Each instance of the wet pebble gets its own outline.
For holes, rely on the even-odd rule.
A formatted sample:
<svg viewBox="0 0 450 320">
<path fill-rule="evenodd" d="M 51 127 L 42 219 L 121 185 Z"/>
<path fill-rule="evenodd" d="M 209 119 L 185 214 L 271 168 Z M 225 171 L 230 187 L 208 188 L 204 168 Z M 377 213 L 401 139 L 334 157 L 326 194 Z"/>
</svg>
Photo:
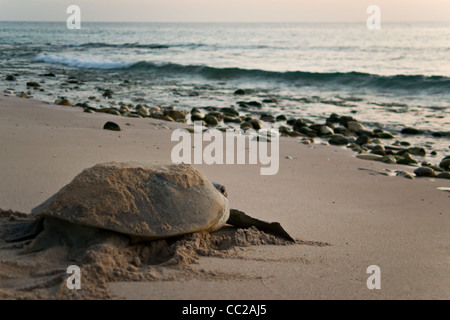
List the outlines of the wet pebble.
<svg viewBox="0 0 450 320">
<path fill-rule="evenodd" d="M 415 135 L 423 133 L 424 132 L 415 128 L 409 127 L 407 127 L 403 129 L 402 128 L 401 133 L 404 134 Z"/>
<path fill-rule="evenodd" d="M 447 171 L 450 171 L 450 158 L 447 157 L 445 158 L 440 162 L 439 167 Z"/>
<path fill-rule="evenodd" d="M 340 146 L 347 145 L 348 143 L 347 139 L 343 136 L 335 135 L 335 136 L 328 140 L 328 143 L 332 145 Z"/>
<path fill-rule="evenodd" d="M 248 122 L 252 125 L 253 129 L 258 130 L 262 129 L 262 124 L 260 120 L 256 119 L 253 119 Z"/>
<path fill-rule="evenodd" d="M 40 84 L 36 82 L 28 82 L 26 83 L 27 87 L 37 88 L 40 87 Z"/>
<path fill-rule="evenodd" d="M 450 172 L 442 172 L 438 174 L 437 174 L 436 178 L 443 179 L 450 179 Z"/>
<path fill-rule="evenodd" d="M 418 177 L 436 177 L 436 173 L 432 168 L 426 167 L 419 167 L 421 168 L 417 168 L 414 172 Z"/>
<path fill-rule="evenodd" d="M 54 103 L 54 104 L 64 106 L 72 106 L 71 102 L 67 99 L 66 98 L 62 98 L 60 99 L 56 99 Z"/>
<path fill-rule="evenodd" d="M 355 143 L 361 146 L 367 144 L 371 143 L 371 140 L 369 136 L 365 135 L 363 135 L 359 136 L 356 140 Z"/>
<path fill-rule="evenodd" d="M 372 148 L 371 153 L 383 156 L 386 156 L 386 151 L 384 147 L 385 146 L 380 145 L 376 145 Z"/>
<path fill-rule="evenodd" d="M 351 131 L 357 133 L 355 132 L 360 132 L 362 130 L 366 130 L 366 129 L 363 125 L 356 121 L 348 121 L 347 124 L 347 128 Z"/>
</svg>

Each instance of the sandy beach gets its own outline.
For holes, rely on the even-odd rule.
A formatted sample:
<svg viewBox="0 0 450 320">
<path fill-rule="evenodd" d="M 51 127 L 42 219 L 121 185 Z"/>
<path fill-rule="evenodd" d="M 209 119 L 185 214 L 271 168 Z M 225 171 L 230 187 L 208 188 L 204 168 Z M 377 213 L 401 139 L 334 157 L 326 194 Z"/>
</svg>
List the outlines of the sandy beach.
<svg viewBox="0 0 450 320">
<path fill-rule="evenodd" d="M 427 178 L 408 179 L 383 174 L 390 170 L 400 169 L 412 172 L 415 168 L 357 159 L 353 152 L 343 147 L 301 144 L 296 138 L 280 137 L 280 171 L 274 176 L 260 176 L 260 165 L 195 165 L 205 176 L 226 186 L 232 206 L 262 220 L 280 222 L 295 239 L 301 239 L 300 243 L 289 245 L 253 245 L 235 248 L 231 256 L 201 256 L 186 269 L 160 268 L 157 276 L 137 281 L 108 281 L 108 294 L 100 297 L 119 299 L 426 299 L 450 299 L 450 246 L 449 241 L 450 219 L 450 192 L 437 188 L 450 188 L 450 180 Z M 169 161 L 174 142 L 170 141 L 171 131 L 188 125 L 146 118 L 142 119 L 128 118 L 105 114 L 89 114 L 78 108 L 50 105 L 35 100 L 1 96 L 0 104 L 0 209 L 28 213 L 68 183 L 81 171 L 98 163 L 112 161 Z M 21 292 L 20 287 L 33 273 L 21 274 L 14 283 L 15 271 L 9 271 L 4 259 L 23 259 L 17 249 L 0 249 L 0 296 L 6 299 L 28 297 L 30 290 Z M 367 267 L 378 265 L 381 271 L 381 290 L 368 290 L 366 283 L 368 278 Z M 114 121 L 123 129 L 119 132 L 101 129 L 106 121 Z"/>
</svg>

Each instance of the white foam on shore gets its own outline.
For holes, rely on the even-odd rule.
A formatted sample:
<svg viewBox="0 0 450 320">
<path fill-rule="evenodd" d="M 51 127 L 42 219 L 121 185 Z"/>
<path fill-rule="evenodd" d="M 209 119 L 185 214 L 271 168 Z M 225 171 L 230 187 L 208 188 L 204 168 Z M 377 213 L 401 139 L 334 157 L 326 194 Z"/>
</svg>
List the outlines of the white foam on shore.
<svg viewBox="0 0 450 320">
<path fill-rule="evenodd" d="M 125 68 L 131 66 L 136 62 L 112 61 L 107 59 L 85 58 L 81 58 L 70 56 L 56 55 L 44 53 L 39 53 L 34 59 L 35 61 L 48 63 L 65 65 L 71 67 L 83 68 L 90 69 L 116 69 Z"/>
</svg>

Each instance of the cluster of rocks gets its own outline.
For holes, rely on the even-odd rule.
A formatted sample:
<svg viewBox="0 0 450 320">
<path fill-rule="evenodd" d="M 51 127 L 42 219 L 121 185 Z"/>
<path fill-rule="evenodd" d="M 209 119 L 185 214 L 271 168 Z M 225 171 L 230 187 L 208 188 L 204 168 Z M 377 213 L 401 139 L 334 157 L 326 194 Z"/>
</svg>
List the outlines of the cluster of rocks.
<svg viewBox="0 0 450 320">
<path fill-rule="evenodd" d="M 278 128 L 281 136 L 300 137 L 305 144 L 314 143 L 314 139 L 318 138 L 332 145 L 345 146 L 358 153 L 357 157 L 361 159 L 379 161 L 390 164 L 399 164 L 419 167 L 414 172 L 417 177 L 425 176 L 449 179 L 450 159 L 446 156 L 437 166 L 421 160 L 421 167 L 418 160 L 414 157 L 424 157 L 428 154 L 425 148 L 411 146 L 409 142 L 397 140 L 395 135 L 380 129 L 370 130 L 352 116 L 343 116 L 333 113 L 322 123 L 316 123 L 308 119 L 298 118 L 290 118 L 282 114 L 276 116 L 269 112 L 261 111 L 265 104 L 276 104 L 277 100 L 273 98 L 267 98 L 260 101 L 253 100 L 236 102 L 237 107 L 212 107 L 192 108 L 191 110 L 179 109 L 175 107 L 153 106 L 110 101 L 108 107 L 92 107 L 88 102 L 78 103 L 74 105 L 65 97 L 60 97 L 53 102 L 58 105 L 82 107 L 87 113 L 106 113 L 121 116 L 136 118 L 151 118 L 168 121 L 185 123 L 189 121 L 193 122 L 200 121 L 205 127 L 217 127 L 222 130 L 225 126 L 239 127 L 243 130 L 259 130 L 264 127 L 263 123 L 267 123 L 269 127 L 277 127 L 276 122 L 281 124 Z M 413 135 L 424 134 L 424 130 L 408 127 L 401 130 L 401 135 Z M 97 88 L 105 100 L 113 97 L 114 93 L 111 89 Z M 27 82 L 27 88 L 39 89 L 40 85 L 36 82 Z M 234 96 L 243 96 L 249 92 L 239 89 L 234 92 Z M 6 81 L 16 81 L 15 75 L 8 75 Z M 92 96 L 89 100 L 99 101 L 98 97 Z M 109 130 L 118 130 L 109 126 Z M 434 157 L 437 152 L 431 152 Z M 54 76 L 52 73 L 45 76 Z"/>
<path fill-rule="evenodd" d="M 289 126 L 282 126 L 279 128 L 281 135 L 292 136 L 302 136 L 310 139 L 304 139 L 308 143 L 317 137 L 327 140 L 330 145 L 346 146 L 359 154 L 356 156 L 361 159 L 379 161 L 390 164 L 398 164 L 414 166 L 419 166 L 419 162 L 412 156 L 425 157 L 428 152 L 422 147 L 417 147 L 411 146 L 409 142 L 405 141 L 396 140 L 393 134 L 380 129 L 368 130 L 364 126 L 351 116 L 340 116 L 333 113 L 326 120 L 324 124 L 317 124 L 305 119 L 291 119 L 286 122 Z M 416 177 L 433 177 L 446 179 L 450 179 L 450 155 L 443 158 L 439 165 L 434 165 L 426 161 L 421 162 L 421 166 L 414 171 Z M 418 134 L 421 132 L 412 128 L 406 128 L 402 130 L 402 134 Z M 392 143 L 383 143 L 383 141 L 388 141 Z M 434 156 L 436 152 L 429 153 Z"/>
</svg>

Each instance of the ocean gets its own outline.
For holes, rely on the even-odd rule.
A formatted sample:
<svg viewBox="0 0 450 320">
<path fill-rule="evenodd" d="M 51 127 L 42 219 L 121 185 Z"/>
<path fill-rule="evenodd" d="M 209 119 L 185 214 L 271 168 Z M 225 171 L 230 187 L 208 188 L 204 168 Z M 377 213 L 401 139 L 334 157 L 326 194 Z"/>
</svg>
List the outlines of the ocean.
<svg viewBox="0 0 450 320">
<path fill-rule="evenodd" d="M 61 95 L 74 102 L 87 102 L 94 107 L 101 107 L 113 101 L 137 104 L 175 106 L 179 108 L 236 107 L 240 100 L 266 100 L 259 112 L 284 115 L 288 118 L 306 118 L 316 122 L 325 120 L 332 113 L 353 116 L 368 128 L 378 128 L 396 133 L 407 127 L 422 129 L 425 133 L 415 137 L 398 135 L 399 140 L 408 139 L 430 151 L 436 151 L 439 157 L 450 153 L 450 23 L 384 23 L 381 30 L 369 30 L 364 23 L 245 24 L 235 23 L 83 23 L 81 30 L 68 30 L 65 23 L 27 22 L 0 22 L 0 89 L 18 92 L 27 91 L 26 82 L 32 81 L 41 82 L 41 90 L 32 90 L 29 94 L 40 100 L 52 102 Z M 114 92 L 113 99 L 102 99 L 100 90 L 109 89 Z M 265 128 L 276 128 L 286 122 L 263 122 Z M 245 89 L 246 96 L 233 95 L 236 89 Z M 16 75 L 17 81 L 4 81 L 8 74 Z M 56 77 L 41 77 L 47 73 L 53 73 Z M 96 95 L 98 100 L 88 99 Z"/>
</svg>

